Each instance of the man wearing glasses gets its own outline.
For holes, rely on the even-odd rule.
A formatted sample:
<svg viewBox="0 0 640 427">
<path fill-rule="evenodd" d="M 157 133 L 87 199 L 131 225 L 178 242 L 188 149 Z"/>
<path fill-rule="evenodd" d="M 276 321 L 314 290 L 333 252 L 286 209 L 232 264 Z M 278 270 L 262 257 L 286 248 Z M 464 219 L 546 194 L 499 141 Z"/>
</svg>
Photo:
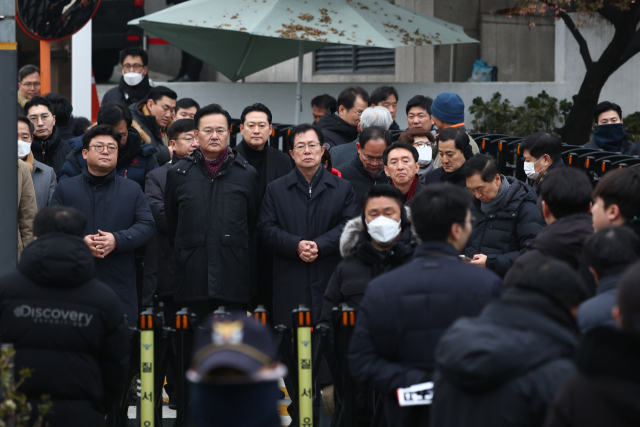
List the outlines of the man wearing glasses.
<svg viewBox="0 0 640 427">
<path fill-rule="evenodd" d="M 50 205 L 61 205 L 75 208 L 81 211 L 87 219 L 84 238 L 95 260 L 95 277 L 113 289 L 119 297 L 130 325 L 136 325 L 138 312 L 134 250 L 148 242 L 153 235 L 155 228 L 153 217 L 140 186 L 135 182 L 118 176 L 116 171 L 120 134 L 109 125 L 98 125 L 86 131 L 83 140 L 83 149 L 82 154 L 87 163 L 81 175 L 61 181 L 54 192 Z"/>
<path fill-rule="evenodd" d="M 17 95 L 18 109 L 18 116 L 24 116 L 25 112 L 24 108 L 26 103 L 35 96 L 41 96 L 41 82 L 40 71 L 38 67 L 29 63 L 21 68 L 18 73 L 18 91 Z"/>
<path fill-rule="evenodd" d="M 211 104 L 199 110 L 194 117 L 195 136 L 199 146 L 190 156 L 186 156 L 167 172 L 164 203 L 168 240 L 173 244 L 175 264 L 175 288 L 174 301 L 182 307 L 186 306 L 201 319 L 222 305 L 228 310 L 244 309 L 250 301 L 251 294 L 249 245 L 257 219 L 257 175 L 255 169 L 243 158 L 228 146 L 231 119 L 229 113 L 216 104 Z"/>
<path fill-rule="evenodd" d="M 127 105 L 132 105 L 144 99 L 148 96 L 151 87 L 148 75 L 148 56 L 146 52 L 139 47 L 130 47 L 120 51 L 120 58 L 122 74 L 118 86 L 111 89 L 105 93 L 101 105 L 117 102 Z"/>
<path fill-rule="evenodd" d="M 274 325 L 292 326 L 291 311 L 302 304 L 311 309 L 313 325 L 319 320 L 325 289 L 334 269 L 340 261 L 339 243 L 343 228 L 347 221 L 359 214 L 353 189 L 349 182 L 335 176 L 323 167 L 320 161 L 325 150 L 323 134 L 315 125 L 303 124 L 292 129 L 290 136 L 292 149 L 289 153 L 297 165 L 292 172 L 268 185 L 261 209 L 258 230 L 262 243 L 274 253 L 273 281 L 274 285 Z"/>
<path fill-rule="evenodd" d="M 353 86 L 345 89 L 341 92 L 336 102 L 336 107 L 330 107 L 319 121 L 317 126 L 321 129 L 324 136 L 324 144 L 329 148 L 352 142 L 358 137 L 358 125 L 360 122 L 360 117 L 365 109 L 369 106 L 370 102 L 369 94 L 361 87 L 357 86 Z"/>
<path fill-rule="evenodd" d="M 53 114 L 51 105 L 48 100 L 39 96 L 35 96 L 25 104 L 25 112 L 28 118 L 34 125 L 34 136 L 31 147 L 35 160 L 53 168 L 56 174 L 57 181 L 62 176 L 62 168 L 71 149 L 67 141 L 62 140 L 58 129 L 55 125 L 55 117 Z"/>
</svg>

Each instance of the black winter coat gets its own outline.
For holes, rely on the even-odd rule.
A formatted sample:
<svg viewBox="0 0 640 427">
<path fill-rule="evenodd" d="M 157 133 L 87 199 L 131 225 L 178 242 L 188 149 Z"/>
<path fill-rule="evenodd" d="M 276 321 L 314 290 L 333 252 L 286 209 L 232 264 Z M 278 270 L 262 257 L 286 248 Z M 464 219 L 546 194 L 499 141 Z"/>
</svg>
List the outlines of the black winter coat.
<svg viewBox="0 0 640 427">
<path fill-rule="evenodd" d="M 41 140 L 34 138 L 31 145 L 31 150 L 36 160 L 44 164 L 53 168 L 56 174 L 56 177 L 59 182 L 62 173 L 62 168 L 66 160 L 67 155 L 71 152 L 71 148 L 68 142 L 62 140 L 58 128 L 54 125 L 52 133 L 47 139 Z"/>
<path fill-rule="evenodd" d="M 636 143 L 629 141 L 627 136 L 625 136 L 625 140 L 621 144 L 620 150 L 618 152 L 619 154 L 624 155 L 633 156 L 638 155 L 638 148 Z M 584 145 L 584 148 L 601 149 L 596 144 L 593 139 Z"/>
<path fill-rule="evenodd" d="M 33 375 L 18 389 L 26 394 L 35 413 L 42 394 L 50 394 L 53 403 L 52 414 L 44 417 L 50 427 L 83 426 L 105 426 L 104 415 L 119 398 L 125 386 L 129 360 L 129 331 L 116 293 L 94 278 L 94 260 L 82 238 L 58 233 L 50 233 L 39 237 L 24 249 L 17 270 L 0 278 L 0 332 L 3 342 L 12 343 L 16 350 L 15 373 L 24 368 L 33 368 Z"/>
<path fill-rule="evenodd" d="M 358 154 L 350 161 L 336 168 L 342 173 L 342 179 L 345 179 L 351 183 L 355 194 L 357 204 L 361 209 L 361 202 L 363 197 L 371 187 L 381 184 L 391 185 L 391 180 L 383 171 L 380 177 L 374 180 L 365 168 Z"/>
<path fill-rule="evenodd" d="M 492 271 L 463 263 L 460 259 L 458 251 L 448 243 L 432 241 L 417 246 L 412 261 L 376 278 L 369 283 L 356 320 L 356 324 L 349 348 L 349 368 L 352 376 L 359 382 L 385 394 L 385 412 L 390 426 L 428 426 L 428 407 L 422 406 L 406 409 L 398 407 L 396 389 L 429 381 L 435 366 L 434 356 L 436 345 L 444 331 L 459 317 L 478 315 L 486 303 L 499 296 L 502 289 L 502 280 Z"/>
<path fill-rule="evenodd" d="M 162 130 L 158 124 L 155 116 L 143 114 L 140 109 L 146 102 L 146 100 L 142 100 L 130 106 L 130 108 L 134 121 L 140 129 L 140 133 L 144 140 L 144 135 L 149 136 L 149 143 L 159 151 L 155 154 L 158 164 L 163 165 L 170 161 L 171 157 L 168 147 L 163 143 Z"/>
<path fill-rule="evenodd" d="M 326 112 L 324 116 L 319 119 L 318 126 L 321 130 L 324 137 L 324 144 L 329 146 L 329 148 L 352 142 L 358 137 L 358 133 L 357 126 L 351 125 L 341 118 L 336 113 L 336 107 L 330 107 Z"/>
<path fill-rule="evenodd" d="M 541 213 L 537 206 L 537 196 L 534 190 L 529 186 L 512 177 L 506 177 L 510 184 L 509 188 L 501 201 L 497 212 L 487 216 L 481 210 L 481 202 L 475 199 L 470 208 L 476 222 L 464 253 L 467 257 L 472 258 L 476 254 L 482 254 L 487 255 L 486 266 L 503 277 L 515 261 L 528 247 L 542 229 L 545 223 Z"/>
<path fill-rule="evenodd" d="M 580 329 L 583 334 L 592 329 L 599 326 L 606 326 L 614 329 L 616 326 L 612 316 L 612 308 L 616 305 L 617 287 L 622 273 L 608 275 L 601 278 L 597 285 L 596 292 L 598 294 L 583 302 L 578 309 L 577 321 Z"/>
<path fill-rule="evenodd" d="M 282 324 L 291 327 L 291 311 L 302 304 L 311 309 L 314 325 L 318 321 L 322 308 L 323 296 L 328 282 L 334 269 L 341 259 L 339 252 L 339 241 L 344 226 L 349 219 L 357 215 L 358 211 L 352 186 L 349 182 L 333 175 L 320 165 L 311 186 L 297 168 L 287 175 L 269 184 L 262 205 L 258 227 L 259 236 L 264 245 L 274 253 L 273 279 L 274 283 L 274 325 Z M 311 240 L 316 242 L 319 250 L 318 257 L 311 263 L 304 262 L 296 252 L 300 240 Z"/>
<path fill-rule="evenodd" d="M 434 397 L 431 416 L 431 427 L 485 427 L 540 426 L 556 393 L 574 371 L 573 356 L 577 347 L 579 334 L 574 320 L 568 311 L 542 294 L 517 288 L 506 288 L 501 301 L 490 302 L 479 317 L 458 319 L 442 336 L 436 351 L 437 372 L 435 376 Z"/>
<path fill-rule="evenodd" d="M 567 263 L 576 270 L 580 268 L 583 246 L 587 238 L 593 234 L 592 218 L 589 213 L 574 214 L 562 217 L 542 229 L 532 242 L 530 250 L 518 257 L 506 275 L 504 281 L 506 286 L 512 286 L 521 278 L 525 269 L 545 257 L 551 257 Z"/>
<path fill-rule="evenodd" d="M 640 339 L 637 335 L 608 328 L 596 328 L 586 334 L 579 348 L 576 359 L 577 369 L 557 396 L 547 416 L 545 427 L 598 427 L 605 426 L 628 427 L 640 425 Z"/>
<path fill-rule="evenodd" d="M 257 218 L 257 190 L 256 171 L 244 158 L 231 151 L 214 180 L 210 178 L 202 152 L 198 148 L 193 154 L 182 159 L 167 172 L 165 191 L 165 211 L 168 236 L 174 247 L 175 272 L 176 276 L 175 301 L 200 301 L 214 298 L 234 302 L 248 302 L 251 295 L 249 269 L 249 244 Z"/>
<path fill-rule="evenodd" d="M 136 86 L 130 86 L 124 82 L 123 76 L 120 76 L 119 85 L 107 91 L 104 96 L 100 105 L 106 105 L 110 103 L 119 103 L 125 105 L 129 105 L 137 103 L 140 101 L 148 99 L 148 94 L 151 88 L 148 75 L 145 75 L 141 83 Z"/>
<path fill-rule="evenodd" d="M 460 170 L 454 172 L 450 174 L 447 174 L 443 167 L 439 167 L 432 170 L 421 176 L 421 180 L 424 185 L 434 184 L 439 183 L 449 183 L 467 190 L 466 181 Z"/>
<path fill-rule="evenodd" d="M 73 207 L 81 211 L 87 219 L 85 235 L 98 234 L 98 230 L 113 233 L 116 240 L 116 249 L 102 259 L 94 257 L 97 278 L 115 291 L 122 303 L 130 325 L 137 322 L 137 308 L 136 275 L 133 250 L 145 244 L 153 237 L 155 224 L 147 202 L 140 187 L 136 182 L 117 176 L 115 168 L 101 184 L 85 168 L 81 175 L 60 182 L 55 189 L 50 205 L 60 205 Z"/>
</svg>

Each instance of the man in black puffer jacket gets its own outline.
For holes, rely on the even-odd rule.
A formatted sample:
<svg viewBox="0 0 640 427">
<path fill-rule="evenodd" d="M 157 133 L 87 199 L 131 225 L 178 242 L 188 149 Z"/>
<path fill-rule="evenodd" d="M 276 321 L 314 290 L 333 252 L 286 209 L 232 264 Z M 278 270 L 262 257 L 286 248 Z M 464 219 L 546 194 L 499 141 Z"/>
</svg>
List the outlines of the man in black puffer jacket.
<svg viewBox="0 0 640 427">
<path fill-rule="evenodd" d="M 72 208 L 56 206 L 44 208 L 34 219 L 34 241 L 24 249 L 17 270 L 0 278 L 0 333 L 3 342 L 12 343 L 16 350 L 15 362 L 16 372 L 24 368 L 33 369 L 33 375 L 20 386 L 19 390 L 27 395 L 35 414 L 42 395 L 49 394 L 53 404 L 51 413 L 44 418 L 50 427 L 83 426 L 91 427 L 104 426 L 106 413 L 117 401 L 125 387 L 129 350 L 129 334 L 123 311 L 117 296 L 111 289 L 94 278 L 95 270 L 92 254 L 83 239 L 86 220 L 80 212 Z"/>
<path fill-rule="evenodd" d="M 341 92 L 337 100 L 336 106 L 328 108 L 324 116 L 319 119 L 318 126 L 322 131 L 324 138 L 324 144 L 328 149 L 337 146 L 353 142 L 358 136 L 358 125 L 360 121 L 360 117 L 365 109 L 369 106 L 370 101 L 368 93 L 362 88 L 358 86 L 353 86 L 345 89 Z"/>
<path fill-rule="evenodd" d="M 431 415 L 431 427 L 512 427 L 542 426 L 547 411 L 556 393 L 573 372 L 575 368 L 572 358 L 578 345 L 580 334 L 573 314 L 578 306 L 588 295 L 588 290 L 576 272 L 563 262 L 548 258 L 526 270 L 521 281 L 505 290 L 500 300 L 489 303 L 478 317 L 458 319 L 442 336 L 435 352 L 436 372 L 434 378 L 434 396 Z"/>
<path fill-rule="evenodd" d="M 467 257 L 472 258 L 472 264 L 490 269 L 503 277 L 516 260 L 529 246 L 543 227 L 544 220 L 537 204 L 537 195 L 531 187 L 512 177 L 506 177 L 499 174 L 497 165 L 489 156 L 479 154 L 466 161 L 462 168 L 462 172 L 465 177 L 467 187 L 471 190 L 476 199 L 470 207 L 476 223 L 464 252 Z"/>
</svg>

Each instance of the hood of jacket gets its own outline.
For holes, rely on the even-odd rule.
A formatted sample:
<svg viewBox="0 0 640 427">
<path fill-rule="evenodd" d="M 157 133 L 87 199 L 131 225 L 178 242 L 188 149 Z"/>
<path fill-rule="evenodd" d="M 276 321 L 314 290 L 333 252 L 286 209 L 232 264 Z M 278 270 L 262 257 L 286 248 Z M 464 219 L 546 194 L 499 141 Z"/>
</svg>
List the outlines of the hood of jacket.
<svg viewBox="0 0 640 427">
<path fill-rule="evenodd" d="M 538 249 L 544 254 L 561 260 L 570 264 L 574 269 L 578 269 L 580 258 L 585 240 L 594 233 L 591 214 L 585 213 L 583 214 L 574 214 L 563 217 L 555 221 L 541 230 L 531 245 L 531 249 Z"/>
<path fill-rule="evenodd" d="M 35 283 L 46 286 L 65 288 L 73 288 L 81 285 L 95 277 L 94 260 L 88 247 L 82 238 L 60 233 L 48 233 L 35 240 L 24 249 L 17 267 L 20 272 Z"/>
<path fill-rule="evenodd" d="M 491 302 L 487 305 L 479 317 L 459 319 L 442 337 L 436 351 L 436 362 L 441 373 L 458 387 L 470 392 L 481 392 L 493 389 L 553 360 L 573 357 L 578 344 L 578 333 L 563 326 L 553 319 L 537 310 L 503 301 L 507 292 L 528 292 L 518 289 L 512 288 L 504 291 L 503 300 Z"/>
<path fill-rule="evenodd" d="M 129 129 L 133 128 L 138 134 L 141 139 L 143 143 L 151 144 L 151 138 L 142 128 L 136 121 L 132 121 L 132 127 Z M 128 131 L 131 132 L 131 130 Z"/>
<path fill-rule="evenodd" d="M 537 194 L 533 188 L 511 176 L 505 176 L 506 180 L 508 181 L 510 186 L 505 195 L 499 203 L 499 207 L 496 213 L 497 216 L 508 212 L 510 216 L 513 211 L 517 211 L 522 203 L 527 202 L 537 203 Z M 473 204 L 478 209 L 476 210 L 481 211 L 481 201 L 474 198 Z"/>
<path fill-rule="evenodd" d="M 154 123 L 162 132 L 167 132 L 168 130 L 174 122 L 171 118 L 165 128 L 160 127 L 155 117 L 150 112 L 147 106 L 147 99 L 143 99 L 145 100 L 140 101 L 135 105 L 135 109 L 143 116 L 147 117 L 146 122 L 148 126 L 152 118 Z"/>
<path fill-rule="evenodd" d="M 336 112 L 337 111 L 335 107 L 330 107 L 327 111 L 324 116 L 321 117 L 318 123 L 318 127 L 323 131 L 331 131 L 345 136 L 350 141 L 354 141 L 358 136 L 357 126 L 351 125 L 340 117 Z"/>
</svg>

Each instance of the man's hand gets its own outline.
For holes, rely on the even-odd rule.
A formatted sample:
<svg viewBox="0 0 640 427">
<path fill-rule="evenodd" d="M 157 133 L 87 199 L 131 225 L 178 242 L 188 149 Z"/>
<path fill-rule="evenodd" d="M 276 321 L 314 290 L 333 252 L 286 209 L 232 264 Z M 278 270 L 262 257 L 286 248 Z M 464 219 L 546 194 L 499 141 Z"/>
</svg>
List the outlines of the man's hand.
<svg viewBox="0 0 640 427">
<path fill-rule="evenodd" d="M 103 258 L 113 251 L 116 247 L 116 240 L 112 233 L 104 232 L 98 229 L 98 236 L 94 239 L 97 243 L 97 248 L 102 249 L 103 253 L 102 259 Z"/>
<path fill-rule="evenodd" d="M 478 254 L 474 255 L 473 260 L 469 262 L 471 264 L 486 268 L 486 266 L 487 256 L 483 254 Z"/>
<path fill-rule="evenodd" d="M 92 256 L 96 257 L 97 258 L 104 258 L 103 253 L 104 252 L 102 249 L 98 249 L 98 242 L 94 239 L 100 236 L 97 234 L 93 234 L 95 235 L 89 235 L 85 236 L 84 240 L 85 242 L 88 246 L 91 252 Z"/>
<path fill-rule="evenodd" d="M 322 390 L 322 396 L 323 404 L 325 411 L 330 418 L 333 418 L 335 411 L 334 389 L 334 385 L 327 385 Z"/>
<path fill-rule="evenodd" d="M 298 243 L 297 252 L 301 259 L 306 262 L 313 262 L 317 258 L 318 254 L 318 248 L 316 242 L 303 240 Z"/>
</svg>

